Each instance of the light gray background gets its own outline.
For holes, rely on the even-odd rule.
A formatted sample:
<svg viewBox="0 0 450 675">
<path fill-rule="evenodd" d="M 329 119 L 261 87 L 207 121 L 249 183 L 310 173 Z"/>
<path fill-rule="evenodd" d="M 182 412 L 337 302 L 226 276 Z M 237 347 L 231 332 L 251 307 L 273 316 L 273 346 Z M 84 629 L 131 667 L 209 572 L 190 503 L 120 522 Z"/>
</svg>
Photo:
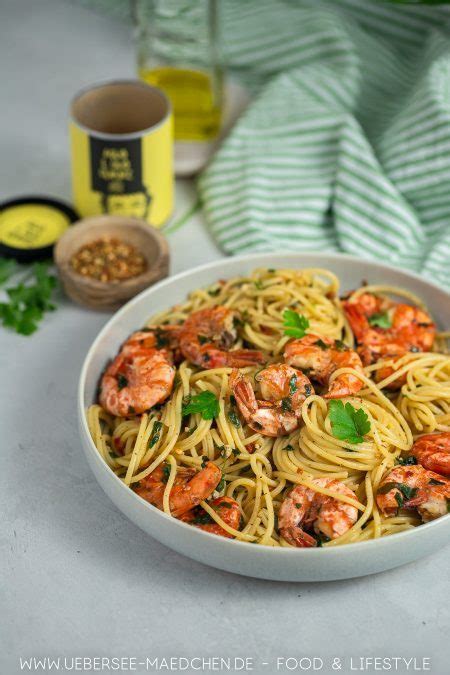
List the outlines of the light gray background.
<svg viewBox="0 0 450 675">
<path fill-rule="evenodd" d="M 79 369 L 89 345 L 109 316 L 84 310 L 60 299 L 58 311 L 48 317 L 38 333 L 26 339 L 0 328 L 1 459 L 0 674 L 19 673 L 18 656 L 251 656 L 270 665 L 258 667 L 258 672 L 274 672 L 276 656 L 347 657 L 347 664 L 340 672 L 349 672 L 348 658 L 368 655 L 431 657 L 433 674 L 449 673 L 449 599 L 450 582 L 449 547 L 429 558 L 397 570 L 357 580 L 323 584 L 281 584 L 243 578 L 211 569 L 179 556 L 143 534 L 120 514 L 98 487 L 87 466 L 78 439 L 75 398 Z M 61 0 L 0 0 L 0 176 L 0 198 L 29 193 L 43 193 L 70 199 L 68 151 L 66 122 L 68 101 L 81 86 L 107 78 L 134 75 L 133 52 L 129 27 Z M 198 216 L 170 237 L 175 272 L 221 256 Z M 186 180 L 177 184 L 177 213 L 183 213 L 194 200 L 193 186 Z"/>
</svg>

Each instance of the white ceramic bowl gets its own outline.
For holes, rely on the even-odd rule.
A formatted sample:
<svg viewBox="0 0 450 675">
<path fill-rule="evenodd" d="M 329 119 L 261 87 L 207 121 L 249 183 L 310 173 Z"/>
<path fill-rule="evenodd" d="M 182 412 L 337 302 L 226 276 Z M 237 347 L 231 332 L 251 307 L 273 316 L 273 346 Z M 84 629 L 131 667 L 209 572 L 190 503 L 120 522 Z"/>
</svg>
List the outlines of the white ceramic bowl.
<svg viewBox="0 0 450 675">
<path fill-rule="evenodd" d="M 185 299 L 187 292 L 208 285 L 220 278 L 244 275 L 258 267 L 292 268 L 321 267 L 332 271 L 340 278 L 343 290 L 349 290 L 360 285 L 362 279 L 377 283 L 397 285 L 415 293 L 425 301 L 441 327 L 447 326 L 450 313 L 450 295 L 416 275 L 396 270 L 391 267 L 337 254 L 293 254 L 260 254 L 221 260 L 172 277 L 141 293 L 117 312 L 101 331 L 88 352 L 80 375 L 78 411 L 81 436 L 87 459 L 100 485 L 119 509 L 144 531 L 169 547 L 200 562 L 235 573 L 267 579 L 289 581 L 323 581 L 356 577 L 378 572 L 404 564 L 429 554 L 446 544 L 450 536 L 450 514 L 414 529 L 380 539 L 338 547 L 309 549 L 275 548 L 234 541 L 207 533 L 168 516 L 143 500 L 123 484 L 102 460 L 91 439 L 85 417 L 85 409 L 94 401 L 99 379 L 107 361 L 116 354 L 120 345 L 129 334 L 143 325 L 151 315 Z"/>
</svg>

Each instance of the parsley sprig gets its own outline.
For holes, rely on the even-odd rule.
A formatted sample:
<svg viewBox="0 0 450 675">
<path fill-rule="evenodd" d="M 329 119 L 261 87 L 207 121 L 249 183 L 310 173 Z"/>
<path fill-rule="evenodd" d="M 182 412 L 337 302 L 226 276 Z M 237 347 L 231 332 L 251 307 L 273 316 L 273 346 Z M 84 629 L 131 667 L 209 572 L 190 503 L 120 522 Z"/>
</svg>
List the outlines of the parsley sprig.
<svg viewBox="0 0 450 675">
<path fill-rule="evenodd" d="M 332 399 L 329 404 L 329 416 L 331 423 L 332 434 L 337 438 L 348 442 L 352 444 L 358 444 L 364 442 L 364 436 L 370 431 L 371 425 L 367 415 L 362 408 L 356 409 L 349 403 L 344 404 L 341 400 Z"/>
<path fill-rule="evenodd" d="M 23 335 L 30 335 L 35 332 L 46 311 L 52 311 L 56 309 L 52 301 L 52 295 L 57 283 L 56 277 L 49 272 L 49 263 L 40 263 L 33 264 L 30 270 L 31 284 L 27 276 L 15 286 L 5 289 L 9 301 L 0 303 L 0 320 L 4 326 L 10 328 Z M 8 263 L 2 262 L 0 266 L 0 281 L 7 279 L 14 270 Z"/>
<path fill-rule="evenodd" d="M 182 411 L 183 416 L 195 413 L 200 413 L 203 419 L 206 420 L 212 419 L 218 416 L 219 412 L 219 402 L 216 396 L 211 391 L 203 391 L 198 394 L 188 398 L 183 404 Z"/>
<path fill-rule="evenodd" d="M 387 312 L 383 312 L 381 313 L 375 313 L 371 316 L 370 316 L 368 320 L 370 325 L 373 326 L 382 328 L 386 329 L 391 327 L 392 323 L 390 318 Z"/>
<path fill-rule="evenodd" d="M 4 258 L 0 258 L 0 284 L 5 283 L 14 273 L 17 269 L 17 265 L 15 261 L 11 259 Z"/>
<path fill-rule="evenodd" d="M 287 308 L 283 313 L 283 322 L 284 334 L 298 339 L 304 337 L 306 331 L 309 327 L 309 320 L 305 316 Z"/>
</svg>

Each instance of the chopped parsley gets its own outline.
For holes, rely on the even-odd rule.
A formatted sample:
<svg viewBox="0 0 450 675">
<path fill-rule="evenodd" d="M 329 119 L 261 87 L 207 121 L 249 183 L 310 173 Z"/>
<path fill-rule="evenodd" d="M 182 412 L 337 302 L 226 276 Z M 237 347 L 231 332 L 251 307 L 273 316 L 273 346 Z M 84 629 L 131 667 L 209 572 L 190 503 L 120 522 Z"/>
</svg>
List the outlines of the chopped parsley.
<svg viewBox="0 0 450 675">
<path fill-rule="evenodd" d="M 369 317 L 368 321 L 371 326 L 377 327 L 385 329 L 390 328 L 392 324 L 391 320 L 387 312 L 383 312 L 381 313 L 375 313 Z"/>
<path fill-rule="evenodd" d="M 322 547 L 324 543 L 326 543 L 330 541 L 330 538 L 326 535 L 322 533 L 315 535 L 316 541 L 317 541 L 317 545 L 318 547 Z"/>
<path fill-rule="evenodd" d="M 255 282 L 254 280 L 254 284 L 256 288 L 256 289 L 261 290 L 263 289 L 263 284 L 261 280 L 256 280 Z"/>
<path fill-rule="evenodd" d="M 233 504 L 230 503 L 225 501 L 221 501 L 221 502 L 217 504 L 217 507 L 220 507 L 229 509 L 233 508 Z"/>
<path fill-rule="evenodd" d="M 159 421 L 155 421 L 152 430 L 149 440 L 148 447 L 149 449 L 153 447 L 158 442 L 160 438 L 160 434 L 163 424 Z"/>
<path fill-rule="evenodd" d="M 397 486 L 400 491 L 407 501 L 414 498 L 417 494 L 418 492 L 418 488 L 414 488 L 409 486 L 408 485 L 399 483 Z"/>
<path fill-rule="evenodd" d="M 204 525 L 209 524 L 214 522 L 210 515 L 208 513 L 204 512 L 192 519 L 192 524 Z"/>
<path fill-rule="evenodd" d="M 290 337 L 293 337 L 298 339 L 304 337 L 306 331 L 309 327 L 309 320 L 305 316 L 287 308 L 283 313 L 283 322 L 284 334 Z"/>
<path fill-rule="evenodd" d="M 162 476 L 162 482 L 166 484 L 170 476 L 171 470 L 171 469 L 170 465 L 166 463 L 163 468 L 162 471 L 163 475 Z"/>
<path fill-rule="evenodd" d="M 395 498 L 399 506 L 402 507 L 405 501 L 408 501 L 414 498 L 417 494 L 418 488 L 411 487 L 405 484 L 394 482 L 388 482 L 382 486 L 378 490 L 378 494 L 386 494 L 395 488 L 397 491 L 395 495 Z"/>
<path fill-rule="evenodd" d="M 321 339 L 318 339 L 315 344 L 317 346 L 322 350 L 326 350 L 330 348 L 330 346 Z"/>
<path fill-rule="evenodd" d="M 220 292 L 221 288 L 219 287 L 215 288 L 213 288 L 208 290 L 208 294 L 212 297 L 216 297 Z"/>
<path fill-rule="evenodd" d="M 397 483 L 393 482 L 387 482 L 382 486 L 378 489 L 377 494 L 386 494 L 397 487 Z"/>
<path fill-rule="evenodd" d="M 332 434 L 337 438 L 353 444 L 357 444 L 364 441 L 364 436 L 371 430 L 371 425 L 367 415 L 362 408 L 356 409 L 349 403 L 344 404 L 341 400 L 332 399 L 329 404 L 329 416 L 331 423 Z"/>
<path fill-rule="evenodd" d="M 396 464 L 406 466 L 410 465 L 414 465 L 418 464 L 416 459 L 413 455 L 409 455 L 409 456 L 403 458 L 399 456 L 396 460 Z"/>
<path fill-rule="evenodd" d="M 289 444 L 285 446 L 284 445 L 283 450 L 288 451 L 294 451 L 293 445 Z"/>
<path fill-rule="evenodd" d="M 337 339 L 335 341 L 335 348 L 339 351 L 345 351 L 348 349 L 347 345 L 341 340 Z"/>
<path fill-rule="evenodd" d="M 161 349 L 169 344 L 169 340 L 168 339 L 167 334 L 159 329 L 157 329 L 155 333 L 156 341 L 156 348 Z"/>
<path fill-rule="evenodd" d="M 228 412 L 228 418 L 233 425 L 237 428 L 241 427 L 240 421 L 235 410 L 231 409 Z"/>
<path fill-rule="evenodd" d="M 286 397 L 281 400 L 281 407 L 283 412 L 291 412 L 292 410 L 292 406 L 290 397 Z"/>
<path fill-rule="evenodd" d="M 126 377 L 123 375 L 119 373 L 117 377 L 118 387 L 119 391 L 126 387 L 128 385 L 128 381 Z"/>
<path fill-rule="evenodd" d="M 400 492 L 396 492 L 394 496 L 399 508 L 401 508 L 402 507 L 404 503 L 404 499 L 401 493 Z"/>
<path fill-rule="evenodd" d="M 289 389 L 290 395 L 293 395 L 297 390 L 297 377 L 295 374 L 290 378 L 289 383 Z"/>
<path fill-rule="evenodd" d="M 191 397 L 189 399 L 182 407 L 182 415 L 185 416 L 196 413 L 200 413 L 203 419 L 206 420 L 212 419 L 218 416 L 219 412 L 219 402 L 216 396 L 211 391 L 203 391 L 198 394 Z"/>
<path fill-rule="evenodd" d="M 200 334 L 196 337 L 198 338 L 198 342 L 202 345 L 208 342 L 208 337 Z"/>
</svg>

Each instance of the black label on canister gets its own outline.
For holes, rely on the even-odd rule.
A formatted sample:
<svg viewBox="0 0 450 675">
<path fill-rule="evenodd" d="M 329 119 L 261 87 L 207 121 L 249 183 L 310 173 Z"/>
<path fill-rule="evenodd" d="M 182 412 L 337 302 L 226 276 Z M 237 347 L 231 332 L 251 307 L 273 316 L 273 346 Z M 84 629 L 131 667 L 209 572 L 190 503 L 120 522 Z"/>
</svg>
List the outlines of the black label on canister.
<svg viewBox="0 0 450 675">
<path fill-rule="evenodd" d="M 108 140 L 90 137 L 91 188 L 101 193 L 102 210 L 107 213 L 135 216 L 139 218 L 147 218 L 151 201 L 151 197 L 142 180 L 142 159 L 141 138 L 124 141 Z"/>
</svg>

